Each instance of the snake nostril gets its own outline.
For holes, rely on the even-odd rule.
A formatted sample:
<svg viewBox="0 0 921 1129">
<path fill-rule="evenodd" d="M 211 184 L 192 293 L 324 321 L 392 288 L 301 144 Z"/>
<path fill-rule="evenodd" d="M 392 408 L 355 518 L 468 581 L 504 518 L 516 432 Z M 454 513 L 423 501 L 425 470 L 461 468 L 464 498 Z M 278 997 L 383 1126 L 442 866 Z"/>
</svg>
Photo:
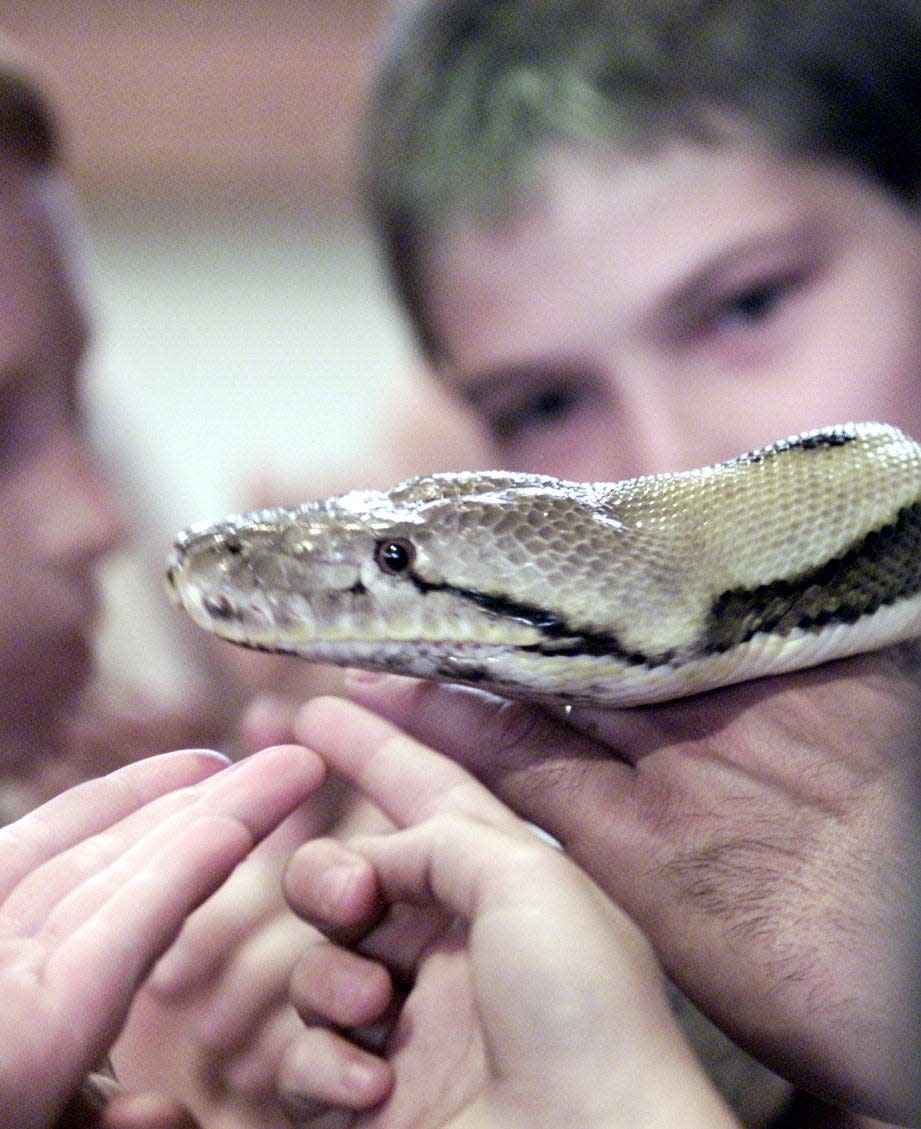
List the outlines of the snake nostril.
<svg viewBox="0 0 921 1129">
<path fill-rule="evenodd" d="M 179 586 L 178 580 L 181 572 L 181 568 L 184 554 L 181 546 L 177 544 L 174 547 L 168 558 L 165 573 L 165 580 L 169 589 L 174 592 L 178 592 Z"/>
<path fill-rule="evenodd" d="M 236 608 L 232 600 L 225 594 L 221 594 L 205 596 L 202 601 L 202 605 L 207 613 L 217 619 L 228 619 L 235 618 L 237 614 Z"/>
</svg>

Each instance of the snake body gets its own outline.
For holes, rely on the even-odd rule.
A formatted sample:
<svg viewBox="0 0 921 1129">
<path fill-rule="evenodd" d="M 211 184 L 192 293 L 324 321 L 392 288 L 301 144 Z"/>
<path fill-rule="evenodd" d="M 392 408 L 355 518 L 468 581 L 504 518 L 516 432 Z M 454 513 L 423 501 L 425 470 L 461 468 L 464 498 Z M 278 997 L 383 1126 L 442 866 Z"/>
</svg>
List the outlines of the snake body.
<svg viewBox="0 0 921 1129">
<path fill-rule="evenodd" d="M 579 483 L 520 473 L 472 472 L 415 477 L 386 491 L 356 491 L 303 506 L 259 511 L 187 530 L 174 542 L 166 574 L 175 596 L 199 624 L 225 638 L 258 649 L 299 654 L 308 659 L 474 684 L 511 696 L 621 705 L 658 701 L 882 647 L 921 633 L 921 446 L 894 427 L 866 422 L 808 432 L 704 469 L 610 483 Z"/>
</svg>

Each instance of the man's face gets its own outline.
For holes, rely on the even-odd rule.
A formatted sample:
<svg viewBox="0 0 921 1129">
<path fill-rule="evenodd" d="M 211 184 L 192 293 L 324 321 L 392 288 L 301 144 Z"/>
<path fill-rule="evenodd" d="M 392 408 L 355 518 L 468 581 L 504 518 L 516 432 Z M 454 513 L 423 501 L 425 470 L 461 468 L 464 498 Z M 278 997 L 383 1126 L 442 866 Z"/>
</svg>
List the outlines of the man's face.
<svg viewBox="0 0 921 1129">
<path fill-rule="evenodd" d="M 443 377 L 485 422 L 504 465 L 579 479 L 610 479 L 704 465 L 804 429 L 860 419 L 884 419 L 921 438 L 921 219 L 856 175 L 787 160 L 742 142 L 718 147 L 677 143 L 645 156 L 551 150 L 543 155 L 536 191 L 510 222 L 491 228 L 462 225 L 435 246 L 427 264 L 432 322 L 447 354 Z"/>
<path fill-rule="evenodd" d="M 67 701 L 85 682 L 91 669 L 90 637 L 98 607 L 93 565 L 121 534 L 121 518 L 96 473 L 80 427 L 78 379 L 88 332 L 85 315 L 67 256 L 75 220 L 62 187 L 34 175 L 9 157 L 0 156 L 0 532 L 0 727 L 23 732 L 41 729 L 55 706 Z"/>
</svg>

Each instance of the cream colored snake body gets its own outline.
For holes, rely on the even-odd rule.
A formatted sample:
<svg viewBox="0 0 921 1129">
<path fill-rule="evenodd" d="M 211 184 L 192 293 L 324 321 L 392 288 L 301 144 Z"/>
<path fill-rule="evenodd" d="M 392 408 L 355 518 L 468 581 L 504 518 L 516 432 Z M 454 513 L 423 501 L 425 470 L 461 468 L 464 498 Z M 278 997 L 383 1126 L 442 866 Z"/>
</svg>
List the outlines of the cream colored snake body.
<svg viewBox="0 0 921 1129">
<path fill-rule="evenodd" d="M 715 466 L 615 483 L 577 483 L 517 473 L 456 473 L 415 478 L 386 491 L 353 492 L 321 502 L 233 517 L 216 525 L 194 527 L 177 538 L 167 576 L 177 598 L 199 624 L 236 643 L 316 660 L 471 683 L 511 696 L 626 705 L 667 699 L 876 648 L 915 636 L 921 629 L 921 447 L 894 427 L 859 423 L 807 433 Z"/>
</svg>

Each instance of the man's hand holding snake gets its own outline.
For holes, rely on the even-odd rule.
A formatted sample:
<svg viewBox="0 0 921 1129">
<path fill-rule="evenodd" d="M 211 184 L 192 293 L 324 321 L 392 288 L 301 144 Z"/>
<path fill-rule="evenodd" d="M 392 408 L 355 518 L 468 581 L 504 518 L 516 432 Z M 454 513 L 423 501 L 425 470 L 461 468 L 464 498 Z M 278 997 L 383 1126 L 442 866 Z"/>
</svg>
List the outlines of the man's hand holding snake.
<svg viewBox="0 0 921 1129">
<path fill-rule="evenodd" d="M 470 768 L 521 815 L 545 828 L 643 929 L 674 979 L 709 1015 L 760 1058 L 803 1087 L 899 1122 L 915 1116 L 912 1072 L 918 1049 L 905 952 L 916 891 L 906 855 L 914 835 L 910 798 L 916 783 L 916 737 L 921 708 L 916 683 L 888 655 L 874 655 L 640 711 L 576 710 L 565 723 L 542 710 L 475 692 L 402 679 L 350 677 L 351 697 Z"/>
</svg>

